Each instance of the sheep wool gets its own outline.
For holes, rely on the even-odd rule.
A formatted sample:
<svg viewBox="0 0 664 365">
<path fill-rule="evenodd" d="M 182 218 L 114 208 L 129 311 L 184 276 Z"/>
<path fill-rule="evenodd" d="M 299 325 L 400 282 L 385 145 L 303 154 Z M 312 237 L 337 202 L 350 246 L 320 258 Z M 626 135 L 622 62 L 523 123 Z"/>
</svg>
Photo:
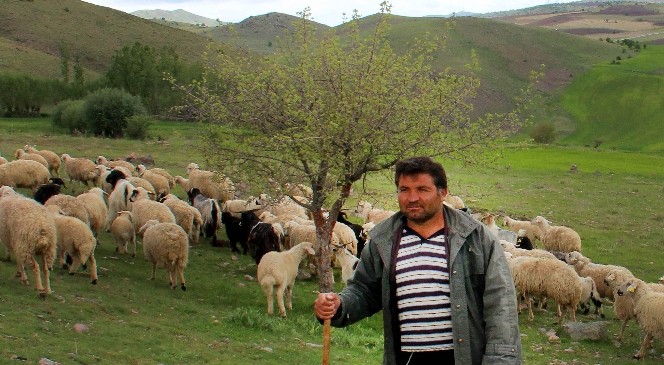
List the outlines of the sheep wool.
<svg viewBox="0 0 664 365">
<path fill-rule="evenodd" d="M 613 289 L 607 285 L 604 279 L 609 272 L 615 270 L 621 271 L 630 276 L 634 275 L 627 269 L 623 267 L 615 265 L 607 265 L 595 263 L 592 263 L 590 259 L 575 251 L 573 251 L 566 254 L 565 259 L 566 263 L 573 266 L 578 275 L 582 277 L 588 276 L 592 277 L 595 283 L 597 290 L 601 297 L 613 300 Z"/>
<path fill-rule="evenodd" d="M 169 208 L 162 203 L 155 201 L 149 199 L 147 191 L 144 188 L 138 187 L 136 189 L 138 193 L 133 195 L 130 199 L 132 205 L 131 210 L 134 220 L 135 227 L 137 230 L 144 225 L 150 220 L 155 220 L 162 223 L 176 223 L 175 217 Z"/>
<path fill-rule="evenodd" d="M 98 237 L 99 233 L 107 228 L 105 226 L 107 219 L 107 211 L 108 209 L 104 199 L 105 192 L 100 188 L 96 187 L 76 196 L 76 200 L 85 208 L 89 220 L 89 224 L 95 236 Z"/>
<path fill-rule="evenodd" d="M 32 153 L 28 153 L 22 149 L 17 149 L 14 154 L 16 159 L 23 160 L 32 160 L 38 162 L 44 166 L 48 169 L 49 165 L 45 158 L 38 154 Z"/>
<path fill-rule="evenodd" d="M 75 158 L 66 153 L 61 156 L 61 160 L 63 161 L 70 183 L 75 180 L 84 183 L 87 187 L 91 181 L 93 184 L 98 173 L 98 171 L 94 162 L 86 158 Z"/>
<path fill-rule="evenodd" d="M 262 256 L 257 268 L 257 280 L 260 284 L 266 296 L 267 302 L 267 314 L 272 315 L 274 311 L 273 307 L 274 303 L 275 289 L 276 287 L 276 296 L 280 314 L 284 318 L 286 318 L 286 308 L 292 311 L 292 302 L 293 288 L 298 271 L 298 267 L 300 263 L 306 256 L 315 254 L 312 243 L 308 242 L 302 242 L 289 250 L 281 252 L 271 251 Z"/>
<path fill-rule="evenodd" d="M 57 230 L 57 254 L 59 262 L 64 269 L 69 269 L 69 274 L 74 275 L 81 264 L 89 263 L 89 267 L 92 284 L 98 284 L 97 267 L 94 252 L 96 245 L 96 240 L 88 225 L 76 218 L 63 215 L 57 206 L 52 206 L 48 208 L 53 216 Z M 69 254 L 73 261 L 69 268 L 65 261 L 65 254 Z"/>
<path fill-rule="evenodd" d="M 169 274 L 169 284 L 172 289 L 176 289 L 179 279 L 182 291 L 186 291 L 186 284 L 184 276 L 184 271 L 188 262 L 188 257 L 189 251 L 187 234 L 181 227 L 174 223 L 161 223 L 155 220 L 150 220 L 143 225 L 139 230 L 139 234 L 143 236 L 143 250 L 145 258 L 152 264 L 152 271 L 151 280 L 155 280 L 156 268 L 166 268 Z"/>
<path fill-rule="evenodd" d="M 35 146 L 26 145 L 23 149 L 29 153 L 41 155 L 48 163 L 48 168 L 50 172 L 53 176 L 59 177 L 59 170 L 61 165 L 61 161 L 59 156 L 55 152 L 48 150 L 38 150 Z"/>
<path fill-rule="evenodd" d="M 563 226 L 551 226 L 548 221 L 544 217 L 538 216 L 532 220 L 532 223 L 538 226 L 542 233 L 540 239 L 545 249 L 549 251 L 566 252 L 576 251 L 581 252 L 581 239 L 578 233 L 571 228 Z"/>
<path fill-rule="evenodd" d="M 45 166 L 38 162 L 30 160 L 16 160 L 0 165 L 0 186 L 4 185 L 14 188 L 28 188 L 34 191 L 41 185 L 49 182 L 50 175 L 48 170 Z"/>
<path fill-rule="evenodd" d="M 617 294 L 620 296 L 628 295 L 633 300 L 636 319 L 645 334 L 640 350 L 634 356 L 637 360 L 645 357 L 653 339 L 664 340 L 664 293 L 656 292 L 648 287 L 642 280 L 636 279 L 632 279 L 626 283 L 617 290 Z"/>
<path fill-rule="evenodd" d="M 110 228 L 113 236 L 116 242 L 116 251 L 120 254 L 128 254 L 128 245 L 132 244 L 132 257 L 135 257 L 136 253 L 136 232 L 134 226 L 133 214 L 129 211 L 121 211 L 117 212 L 117 216 L 113 221 Z"/>
</svg>

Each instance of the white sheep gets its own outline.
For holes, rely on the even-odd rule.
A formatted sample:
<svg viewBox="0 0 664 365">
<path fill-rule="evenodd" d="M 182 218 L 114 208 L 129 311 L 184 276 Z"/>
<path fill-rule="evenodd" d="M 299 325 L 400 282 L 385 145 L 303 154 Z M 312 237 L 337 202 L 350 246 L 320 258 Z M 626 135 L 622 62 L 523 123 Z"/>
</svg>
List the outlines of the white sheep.
<svg viewBox="0 0 664 365">
<path fill-rule="evenodd" d="M 16 260 L 17 274 L 23 284 L 28 286 L 28 279 L 24 269 L 27 264 L 32 270 L 35 276 L 36 288 L 41 298 L 51 293 L 49 274 L 49 269 L 53 267 L 56 254 L 57 229 L 53 218 L 46 208 L 34 200 L 26 198 L 16 193 L 9 187 L 3 187 L 0 196 L 0 240 L 5 246 L 7 259 L 11 258 L 10 253 L 14 254 Z M 36 256 L 41 256 L 41 269 L 39 263 Z M 44 276 L 42 281 L 42 272 Z"/>
<path fill-rule="evenodd" d="M 372 208 L 371 202 L 363 201 L 359 201 L 353 213 L 358 217 L 362 218 L 364 223 L 372 222 L 376 224 L 387 218 L 391 216 L 396 213 L 393 211 L 380 209 L 378 208 Z"/>
<path fill-rule="evenodd" d="M 300 224 L 295 221 L 290 221 L 285 223 L 284 227 L 287 237 L 285 248 L 291 248 L 303 242 L 312 242 L 314 249 L 317 253 L 320 249 L 316 234 L 316 228 L 314 225 L 306 224 Z M 309 269 L 309 274 L 316 275 L 318 266 L 318 259 L 316 255 L 308 259 L 311 263 Z M 332 231 L 332 236 L 330 243 L 331 247 L 335 247 L 340 245 L 338 235 Z"/>
<path fill-rule="evenodd" d="M 641 280 L 635 278 L 627 282 L 617 290 L 617 295 L 622 296 L 626 295 L 630 297 L 634 304 L 634 312 L 638 323 L 641 328 L 646 334 L 644 338 L 640 350 L 633 357 L 639 359 L 645 357 L 647 350 L 651 347 L 651 343 L 654 338 L 664 341 L 664 293 L 656 292 L 652 290 Z"/>
<path fill-rule="evenodd" d="M 267 313 L 273 315 L 274 296 L 276 287 L 276 296 L 280 314 L 284 319 L 286 316 L 286 308 L 292 311 L 292 293 L 300 262 L 308 255 L 315 255 L 312 242 L 302 242 L 287 251 L 278 252 L 274 251 L 267 252 L 261 259 L 257 268 L 257 280 L 260 284 L 266 296 L 267 302 Z"/>
<path fill-rule="evenodd" d="M 621 271 L 628 275 L 634 276 L 627 268 L 621 266 L 592 263 L 590 259 L 578 252 L 574 251 L 566 254 L 565 259 L 566 263 L 573 266 L 578 275 L 582 277 L 588 276 L 592 277 L 595 283 L 597 290 L 601 297 L 613 300 L 613 289 L 607 285 L 604 279 L 609 272 L 615 270 Z"/>
<path fill-rule="evenodd" d="M 545 250 L 537 249 L 529 250 L 518 248 L 512 243 L 508 241 L 504 240 L 499 240 L 499 242 L 503 248 L 504 251 L 510 253 L 514 257 L 526 256 L 542 258 L 546 259 L 557 260 L 556 256 L 550 252 Z"/>
<path fill-rule="evenodd" d="M 99 165 L 104 165 L 112 169 L 118 167 L 122 167 L 122 171 L 125 172 L 127 177 L 132 176 L 136 176 L 136 167 L 131 163 L 127 161 L 123 160 L 109 160 L 103 156 L 98 156 L 95 162 Z"/>
<path fill-rule="evenodd" d="M 168 194 L 163 198 L 162 203 L 170 209 L 174 216 L 176 223 L 183 228 L 188 235 L 189 239 L 193 243 L 194 239 L 199 237 L 200 231 L 200 226 L 203 222 L 197 222 L 196 213 L 201 217 L 197 209 L 191 206 L 186 202 L 180 199 L 176 196 L 172 194 Z"/>
<path fill-rule="evenodd" d="M 234 184 L 227 176 L 213 171 L 201 170 L 198 165 L 194 163 L 190 163 L 187 167 L 187 172 L 189 176 L 189 189 L 198 188 L 203 195 L 221 202 L 225 202 L 234 198 L 236 189 Z"/>
<path fill-rule="evenodd" d="M 359 260 L 354 254 L 347 249 L 342 246 L 333 248 L 333 251 L 336 265 L 341 268 L 341 279 L 345 286 L 348 282 L 352 277 L 356 266 Z"/>
<path fill-rule="evenodd" d="M 41 155 L 48 163 L 48 168 L 52 175 L 53 176 L 59 177 L 59 170 L 61 165 L 61 161 L 59 156 L 55 152 L 48 150 L 38 150 L 35 146 L 26 145 L 23 149 L 29 153 Z"/>
<path fill-rule="evenodd" d="M 154 168 L 149 169 L 150 172 L 161 175 L 162 176 L 167 179 L 168 183 L 169 189 L 172 189 L 175 185 L 175 181 L 173 176 L 166 170 L 162 168 L 152 167 Z"/>
<path fill-rule="evenodd" d="M 106 180 L 112 169 L 104 165 L 95 165 L 96 170 L 96 175 L 94 181 L 93 179 L 93 184 L 97 187 L 101 188 L 105 193 L 110 194 L 113 190 L 113 186 L 108 182 Z"/>
<path fill-rule="evenodd" d="M 107 220 L 105 224 L 106 230 L 108 231 L 113 220 L 119 211 L 127 210 L 131 210 L 131 203 L 130 199 L 132 195 L 136 194 L 136 188 L 128 181 L 124 179 L 120 179 L 116 184 L 108 199 L 107 205 L 108 207 L 107 216 Z"/>
<path fill-rule="evenodd" d="M 525 229 L 525 236 L 534 244 L 536 239 L 540 239 L 541 235 L 541 231 L 539 227 L 529 221 L 517 220 L 510 217 L 504 214 L 503 219 L 503 226 L 507 227 L 512 231 L 518 233 L 521 229 Z"/>
<path fill-rule="evenodd" d="M 354 255 L 358 254 L 357 253 L 357 249 L 358 241 L 352 228 L 345 224 L 340 222 L 336 222 L 333 228 L 333 232 L 338 236 L 339 244 L 343 246 L 348 250 Z"/>
<path fill-rule="evenodd" d="M 74 180 L 81 182 L 88 186 L 90 182 L 94 183 L 96 176 L 97 178 L 98 171 L 94 162 L 86 158 L 75 158 L 66 153 L 61 155 L 61 160 L 63 161 L 70 183 Z"/>
<path fill-rule="evenodd" d="M 485 224 L 489 229 L 493 236 L 498 240 L 504 240 L 516 244 L 517 238 L 517 234 L 514 232 L 506 230 L 499 228 L 495 222 L 495 214 L 488 213 L 482 217 L 481 222 Z"/>
<path fill-rule="evenodd" d="M 134 220 L 135 228 L 138 230 L 150 220 L 155 220 L 161 223 L 171 223 L 176 224 L 175 217 L 169 208 L 162 203 L 155 201 L 149 199 L 147 191 L 144 188 L 138 187 L 136 189 L 137 193 L 130 198 L 131 204 L 132 202 L 131 210 Z"/>
<path fill-rule="evenodd" d="M 76 196 L 76 200 L 85 208 L 89 222 L 90 227 L 97 238 L 100 233 L 106 229 L 105 225 L 107 220 L 108 207 L 107 206 L 104 197 L 106 193 L 101 188 L 95 187 L 83 193 Z"/>
<path fill-rule="evenodd" d="M 57 194 L 50 197 L 43 205 L 47 207 L 52 206 L 56 206 L 60 208 L 64 214 L 71 217 L 75 217 L 87 225 L 89 225 L 90 221 L 87 210 L 83 203 L 75 197 L 70 195 L 64 194 Z"/>
<path fill-rule="evenodd" d="M 29 153 L 25 151 L 22 149 L 17 149 L 14 154 L 15 158 L 18 160 L 30 160 L 38 162 L 44 166 L 48 169 L 49 167 L 48 161 L 42 156 L 38 154 L 34 153 Z"/>
<path fill-rule="evenodd" d="M 116 251 L 120 254 L 124 254 L 128 253 L 128 245 L 132 244 L 132 257 L 135 257 L 136 253 L 136 231 L 132 213 L 129 211 L 118 211 L 116 217 L 113 221 L 110 228 L 112 234 L 116 242 Z"/>
<path fill-rule="evenodd" d="M 178 175 L 177 174 L 174 178 L 174 182 L 178 185 L 186 192 L 190 191 L 190 188 L 189 179 L 183 177 Z"/>
<path fill-rule="evenodd" d="M 566 252 L 576 251 L 581 252 L 581 239 L 578 233 L 571 228 L 564 226 L 551 226 L 545 218 L 541 216 L 536 216 L 531 222 L 539 227 L 542 233 L 539 240 L 542 242 L 544 249 L 549 251 Z"/>
<path fill-rule="evenodd" d="M 241 218 L 242 212 L 252 210 L 257 210 L 263 207 L 260 201 L 256 198 L 246 199 L 247 200 L 239 199 L 234 199 L 228 200 L 224 202 L 220 205 L 222 212 L 229 212 L 233 217 Z M 260 220 L 260 214 L 259 217 Z"/>
<path fill-rule="evenodd" d="M 182 290 L 186 291 L 186 284 L 184 276 L 184 271 L 188 262 L 189 248 L 187 234 L 181 227 L 174 223 L 161 223 L 155 220 L 150 220 L 140 228 L 138 233 L 143 236 L 143 250 L 145 258 L 152 264 L 152 274 L 149 280 L 155 280 L 156 267 L 166 268 L 169 274 L 169 284 L 172 289 L 177 288 L 178 278 L 180 281 Z"/>
<path fill-rule="evenodd" d="M 82 263 L 84 265 L 89 262 L 89 267 L 91 278 L 91 283 L 96 285 L 98 280 L 96 260 L 95 261 L 94 252 L 96 245 L 96 240 L 93 233 L 88 225 L 76 218 L 64 215 L 58 206 L 53 205 L 47 208 L 52 214 L 57 230 L 57 255 L 60 265 L 65 269 L 69 269 L 69 274 L 74 275 Z M 69 255 L 73 260 L 71 266 L 68 267 L 65 260 L 65 254 Z"/>
<path fill-rule="evenodd" d="M 590 303 L 592 302 L 595 306 L 595 315 L 599 314 L 601 318 L 605 317 L 602 311 L 601 306 L 601 297 L 597 291 L 595 283 L 591 276 L 586 276 L 584 277 L 579 277 L 581 283 L 582 291 L 580 302 L 581 309 L 583 310 L 583 314 L 588 314 L 590 309 Z"/>
<path fill-rule="evenodd" d="M 457 195 L 447 194 L 444 200 L 444 204 L 445 203 L 449 206 L 455 209 L 462 209 L 466 208 L 466 206 L 462 199 L 458 196 Z"/>
<path fill-rule="evenodd" d="M 286 182 L 283 189 L 284 194 L 292 196 L 301 196 L 310 199 L 313 197 L 313 190 L 309 186 L 302 184 L 295 184 Z"/>
<path fill-rule="evenodd" d="M 48 169 L 38 162 L 30 160 L 16 160 L 0 165 L 0 186 L 4 185 L 14 188 L 28 188 L 34 191 L 41 185 L 48 183 L 50 177 Z"/>
<path fill-rule="evenodd" d="M 155 199 L 157 198 L 158 194 L 157 192 L 151 183 L 147 180 L 141 177 L 133 176 L 131 176 L 126 179 L 136 187 L 141 187 L 145 189 L 148 193 L 150 198 L 154 200 Z"/>
<path fill-rule="evenodd" d="M 152 186 L 154 190 L 157 195 L 165 195 L 170 194 L 170 185 L 168 179 L 160 174 L 147 169 L 144 165 L 140 164 L 136 167 L 136 171 L 138 174 L 138 176 L 148 181 Z"/>
</svg>

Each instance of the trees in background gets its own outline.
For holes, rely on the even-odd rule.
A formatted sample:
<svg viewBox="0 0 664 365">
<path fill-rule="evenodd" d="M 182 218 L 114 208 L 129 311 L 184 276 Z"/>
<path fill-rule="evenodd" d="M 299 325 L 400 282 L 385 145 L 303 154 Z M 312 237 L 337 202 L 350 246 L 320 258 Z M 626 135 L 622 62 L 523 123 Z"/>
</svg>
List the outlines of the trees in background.
<svg viewBox="0 0 664 365">
<path fill-rule="evenodd" d="M 38 79 L 27 75 L 11 74 L 0 74 L 0 114 L 7 117 L 33 117 L 39 115 L 43 105 L 53 100 L 55 90 L 58 82 L 54 80 L 48 80 Z"/>
</svg>

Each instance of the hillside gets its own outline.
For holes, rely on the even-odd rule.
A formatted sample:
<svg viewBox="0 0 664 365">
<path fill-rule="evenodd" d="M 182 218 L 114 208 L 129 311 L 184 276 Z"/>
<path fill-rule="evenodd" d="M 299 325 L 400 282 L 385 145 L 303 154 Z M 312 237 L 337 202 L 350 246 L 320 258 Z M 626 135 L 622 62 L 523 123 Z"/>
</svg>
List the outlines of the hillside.
<svg viewBox="0 0 664 365">
<path fill-rule="evenodd" d="M 24 73 L 42 77 L 55 78 L 60 77 L 60 44 L 64 45 L 72 55 L 80 55 L 82 63 L 89 75 L 96 75 L 105 71 L 109 65 L 113 54 L 124 46 L 138 42 L 158 48 L 165 46 L 173 46 L 180 56 L 189 61 L 197 60 L 209 41 L 192 33 L 161 25 L 126 13 L 76 0 L 37 0 L 31 1 L 3 0 L 0 10 L 0 51 L 0 65 L 4 72 Z"/>
<path fill-rule="evenodd" d="M 138 10 L 131 13 L 133 15 L 150 20 L 159 20 L 202 25 L 211 26 L 219 25 L 220 21 L 188 12 L 182 9 L 173 10 L 173 11 L 157 9 L 152 10 Z"/>
</svg>

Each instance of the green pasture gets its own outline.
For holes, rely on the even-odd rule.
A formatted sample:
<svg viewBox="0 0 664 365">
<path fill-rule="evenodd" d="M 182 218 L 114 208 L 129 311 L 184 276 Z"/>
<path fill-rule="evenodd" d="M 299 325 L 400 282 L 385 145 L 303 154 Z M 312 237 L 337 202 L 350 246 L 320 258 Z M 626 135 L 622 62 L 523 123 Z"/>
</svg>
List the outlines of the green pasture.
<svg viewBox="0 0 664 365">
<path fill-rule="evenodd" d="M 36 364 L 43 357 L 65 364 L 266 364 L 320 364 L 322 328 L 313 317 L 311 307 L 318 287 L 315 279 L 295 283 L 293 311 L 284 319 L 267 315 L 264 295 L 255 281 L 255 265 L 249 257 L 230 253 L 230 248 L 213 248 L 204 239 L 190 250 L 189 264 L 185 272 L 187 291 L 169 289 L 165 270 L 158 270 L 156 281 L 149 281 L 150 266 L 143 258 L 141 245 L 135 258 L 115 254 L 112 236 L 103 232 L 96 254 L 100 282 L 91 286 L 87 271 L 70 276 L 56 265 L 50 277 L 54 294 L 42 301 L 36 294 L 32 272 L 28 272 L 31 286 L 25 287 L 15 278 L 15 264 L 0 261 L 0 364 Z M 503 157 L 489 166 L 470 166 L 441 159 L 448 172 L 450 191 L 461 196 L 474 211 L 499 213 L 522 219 L 542 215 L 555 223 L 574 227 L 582 236 L 583 252 L 595 262 L 623 265 L 645 280 L 654 281 L 663 275 L 664 216 L 660 203 L 664 195 L 664 156 L 599 148 L 509 145 L 494 153 Z M 77 157 L 152 155 L 157 166 L 184 176 L 187 163 L 203 161 L 204 153 L 198 150 L 196 123 L 160 122 L 151 127 L 148 141 L 115 140 L 67 136 L 52 128 L 46 119 L 0 119 L 0 154 L 12 161 L 14 150 L 28 144 Z M 573 341 L 556 323 L 554 304 L 545 312 L 536 312 L 533 323 L 521 314 L 524 364 L 629 364 L 643 337 L 636 322 L 630 322 L 623 344 L 613 343 L 620 327 L 609 305 L 604 306 L 609 338 L 601 341 Z M 380 364 L 382 353 L 382 322 L 379 315 L 344 329 L 332 329 L 331 364 Z M 394 209 L 394 187 L 389 174 L 375 174 L 356 187 L 348 207 L 361 198 L 387 207 Z M 656 339 L 653 352 L 640 364 L 661 364 L 664 345 Z M 550 342 L 544 330 L 555 329 L 561 341 Z M 76 323 L 86 324 L 90 330 L 81 334 L 73 330 Z M 583 322 L 600 320 L 593 315 L 576 315 Z M 78 193 L 84 188 L 74 184 L 65 192 Z M 174 192 L 182 197 L 185 193 L 178 187 Z M 579 172 L 569 171 L 574 163 Z"/>
</svg>

